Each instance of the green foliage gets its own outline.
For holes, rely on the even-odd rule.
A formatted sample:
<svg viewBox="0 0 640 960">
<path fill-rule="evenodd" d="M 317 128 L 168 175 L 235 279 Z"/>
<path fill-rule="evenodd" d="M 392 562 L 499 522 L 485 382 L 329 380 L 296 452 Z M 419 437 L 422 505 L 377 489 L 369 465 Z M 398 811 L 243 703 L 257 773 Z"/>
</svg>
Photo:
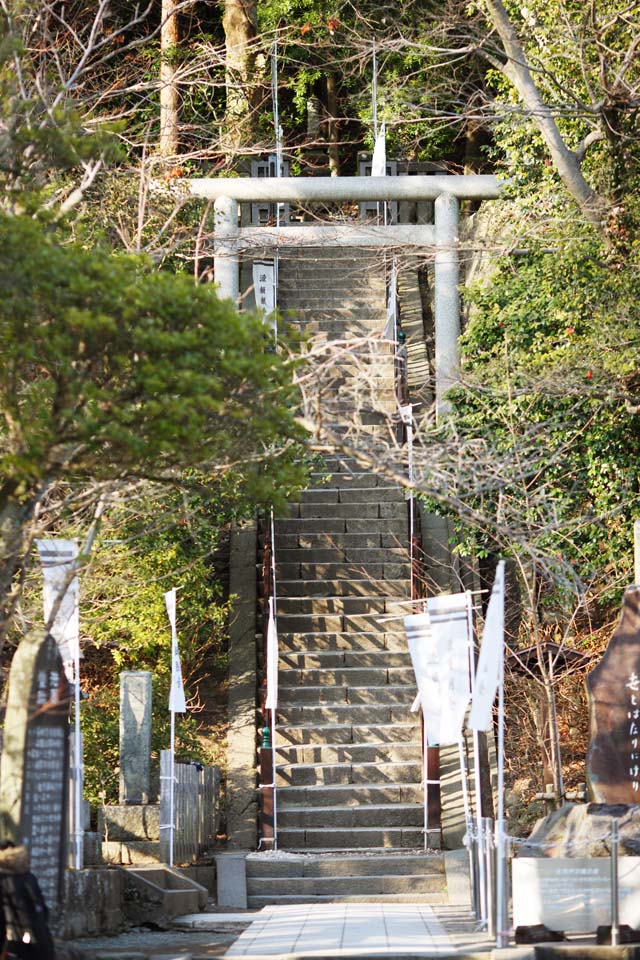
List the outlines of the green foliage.
<svg viewBox="0 0 640 960">
<path fill-rule="evenodd" d="M 4 293 L 0 309 L 0 475 L 7 490 L 28 493 L 44 480 L 71 469 L 77 477 L 161 476 L 181 465 L 195 464 L 216 472 L 242 460 L 240 471 L 257 491 L 266 492 L 261 452 L 284 437 L 301 438 L 292 407 L 295 399 L 289 366 L 276 354 L 267 351 L 268 336 L 259 316 L 239 316 L 231 304 L 220 301 L 211 287 L 195 285 L 188 277 L 154 272 L 144 260 L 110 254 L 107 250 L 85 250 L 76 244 L 61 245 L 54 236 L 29 219 L 0 217 L 0 284 Z M 292 460 L 286 453 L 279 460 L 284 464 Z M 247 464 L 256 455 L 257 466 Z"/>
<path fill-rule="evenodd" d="M 251 510 L 251 503 L 230 477 L 198 494 L 160 491 L 148 485 L 142 496 L 110 515 L 90 568 L 83 577 L 83 685 L 89 695 L 81 710 L 86 754 L 85 796 L 97 804 L 103 792 L 108 802 L 117 802 L 119 673 L 124 670 L 148 670 L 152 672 L 153 699 L 152 720 L 152 755 L 156 772 L 159 751 L 169 746 L 168 702 L 171 676 L 171 638 L 163 593 L 177 587 L 177 622 L 182 672 L 190 712 L 176 717 L 176 749 L 181 758 L 210 762 L 213 754 L 199 740 L 199 711 L 210 693 L 212 679 L 220 684 L 226 668 L 226 628 L 230 602 L 224 599 L 214 559 L 221 546 L 221 533 L 231 517 Z"/>
<path fill-rule="evenodd" d="M 568 240 L 551 254 L 537 248 L 515 261 L 504 260 L 489 284 L 481 285 L 468 295 L 473 304 L 472 320 L 463 339 L 465 389 L 455 394 L 456 428 L 463 438 L 486 438 L 489 457 L 501 465 L 482 498 L 472 502 L 485 518 L 485 531 L 474 536 L 486 549 L 517 555 L 535 570 L 543 585 L 540 601 L 546 616 L 566 618 L 585 588 L 603 609 L 629 580 L 632 563 L 630 551 L 633 519 L 638 516 L 640 425 L 638 414 L 638 332 L 640 324 L 638 271 L 631 263 L 624 269 L 611 265 L 601 242 L 588 235 Z"/>
</svg>

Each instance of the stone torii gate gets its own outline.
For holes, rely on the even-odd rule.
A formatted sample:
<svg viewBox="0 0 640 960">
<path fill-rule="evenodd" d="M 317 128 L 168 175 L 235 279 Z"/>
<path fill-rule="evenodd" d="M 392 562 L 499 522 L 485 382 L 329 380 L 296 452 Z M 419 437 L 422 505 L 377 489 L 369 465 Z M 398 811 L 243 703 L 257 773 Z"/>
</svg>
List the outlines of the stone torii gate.
<svg viewBox="0 0 640 960">
<path fill-rule="evenodd" d="M 200 178 L 187 181 L 190 195 L 214 200 L 214 273 L 221 297 L 237 301 L 239 296 L 239 254 L 243 251 L 264 247 L 313 246 L 431 248 L 434 252 L 435 274 L 434 292 L 436 411 L 443 411 L 443 397 L 459 378 L 460 299 L 459 294 L 459 200 L 497 200 L 503 187 L 496 177 L 484 175 L 432 175 L 397 177 L 238 178 Z M 434 201 L 434 224 L 377 226 L 361 223 L 333 225 L 238 227 L 239 202 L 300 203 L 415 201 Z"/>
</svg>

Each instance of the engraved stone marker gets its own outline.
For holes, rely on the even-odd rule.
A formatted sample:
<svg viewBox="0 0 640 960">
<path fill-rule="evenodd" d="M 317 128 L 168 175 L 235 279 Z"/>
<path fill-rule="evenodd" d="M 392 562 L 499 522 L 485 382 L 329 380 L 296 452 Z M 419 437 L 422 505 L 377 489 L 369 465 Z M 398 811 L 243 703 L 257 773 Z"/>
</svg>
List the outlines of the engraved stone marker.
<svg viewBox="0 0 640 960">
<path fill-rule="evenodd" d="M 640 804 L 640 586 L 631 586 L 625 591 L 619 623 L 599 664 L 587 677 L 591 730 L 591 739 L 587 754 L 587 777 L 591 798 L 599 803 Z"/>
<path fill-rule="evenodd" d="M 31 864 L 48 905 L 54 909 L 61 902 L 63 873 L 67 857 L 67 814 L 69 783 L 69 715 L 70 691 L 55 638 L 39 629 L 27 635 L 18 646 L 10 670 L 2 756 L 0 764 L 0 830 L 2 837 L 27 846 L 30 852 Z"/>
<path fill-rule="evenodd" d="M 150 784 L 151 716 L 152 696 L 151 673 L 147 671 L 125 671 L 120 674 L 120 758 L 119 803 L 124 804 L 145 804 L 149 802 Z"/>
</svg>

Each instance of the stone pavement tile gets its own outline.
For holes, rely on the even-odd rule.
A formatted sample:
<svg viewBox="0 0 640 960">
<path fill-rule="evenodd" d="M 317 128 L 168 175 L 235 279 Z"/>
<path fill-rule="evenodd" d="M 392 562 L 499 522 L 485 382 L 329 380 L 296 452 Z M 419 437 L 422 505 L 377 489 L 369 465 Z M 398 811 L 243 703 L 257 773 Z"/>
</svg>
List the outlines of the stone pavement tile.
<svg viewBox="0 0 640 960">
<path fill-rule="evenodd" d="M 320 905 L 302 905 L 265 908 L 262 919 L 257 919 L 240 936 L 227 952 L 226 957 L 321 956 L 351 957 L 408 955 L 415 957 L 455 953 L 455 948 L 447 933 L 446 927 L 428 904 L 416 904 L 331 903 Z"/>
</svg>

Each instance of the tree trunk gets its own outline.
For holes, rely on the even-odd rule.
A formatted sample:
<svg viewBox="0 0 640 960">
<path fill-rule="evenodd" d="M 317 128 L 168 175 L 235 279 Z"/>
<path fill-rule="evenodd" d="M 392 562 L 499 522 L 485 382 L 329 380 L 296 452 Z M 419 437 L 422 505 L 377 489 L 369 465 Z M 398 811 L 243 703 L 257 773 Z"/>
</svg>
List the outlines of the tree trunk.
<svg viewBox="0 0 640 960">
<path fill-rule="evenodd" d="M 255 106 L 255 65 L 256 56 L 254 44 L 257 30 L 256 0 L 225 0 L 223 23 L 226 51 L 226 125 L 228 146 L 237 149 L 250 139 L 252 114 Z"/>
<path fill-rule="evenodd" d="M 488 15 L 501 40 L 507 59 L 506 63 L 502 65 L 502 71 L 514 86 L 529 112 L 550 152 L 553 162 L 567 190 L 577 203 L 587 220 L 602 230 L 604 217 L 603 202 L 589 185 L 583 175 L 578 157 L 564 142 L 551 111 L 543 100 L 530 71 L 524 50 L 506 10 L 501 0 L 485 0 Z"/>
<path fill-rule="evenodd" d="M 162 0 L 161 55 L 160 78 L 161 82 L 160 95 L 160 126 L 159 149 L 163 157 L 175 156 L 178 152 L 179 144 L 179 97 L 176 76 L 177 71 L 175 61 L 179 40 L 179 32 L 177 10 L 177 0 Z"/>
<path fill-rule="evenodd" d="M 329 164 L 331 176 L 340 176 L 340 161 L 337 122 L 337 77 L 335 72 L 328 72 L 326 79 L 327 103 L 327 110 L 329 115 L 327 127 L 327 137 L 329 145 L 328 151 L 329 155 Z"/>
</svg>

